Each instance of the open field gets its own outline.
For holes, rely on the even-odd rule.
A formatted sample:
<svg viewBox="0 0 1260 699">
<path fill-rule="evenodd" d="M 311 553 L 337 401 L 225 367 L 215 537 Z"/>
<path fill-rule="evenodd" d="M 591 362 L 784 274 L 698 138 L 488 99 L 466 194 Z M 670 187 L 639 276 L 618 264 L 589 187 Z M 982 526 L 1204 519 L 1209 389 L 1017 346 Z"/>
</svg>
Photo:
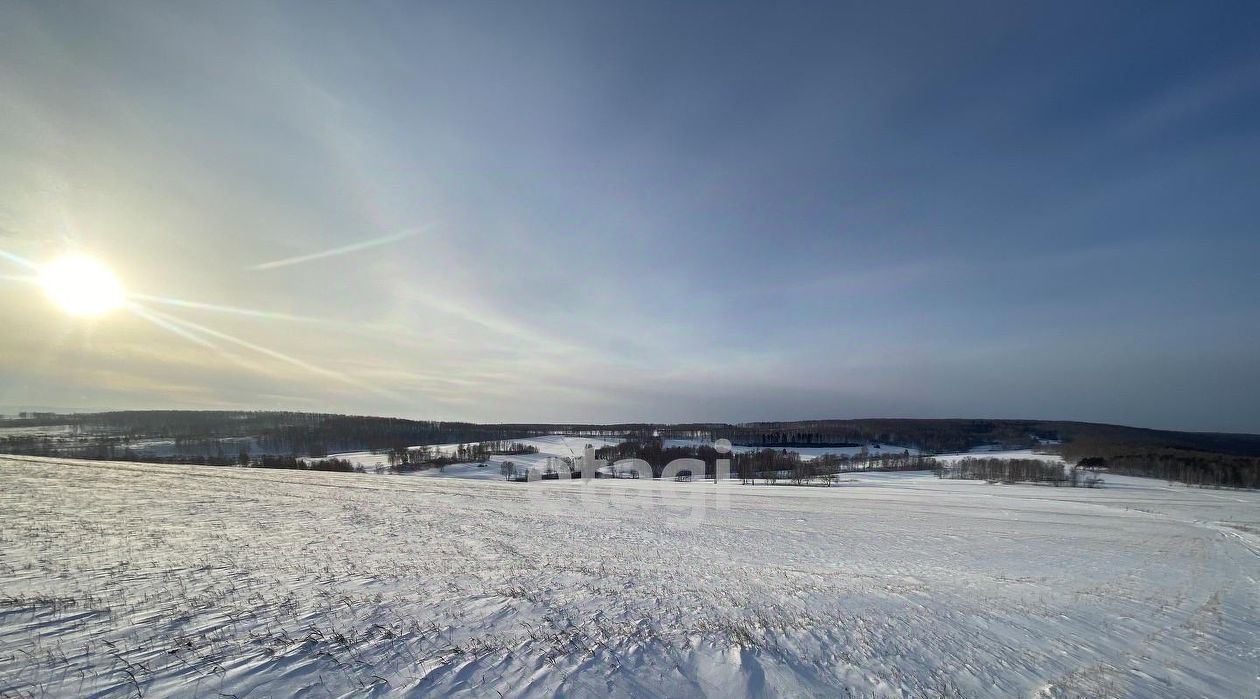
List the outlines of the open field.
<svg viewBox="0 0 1260 699">
<path fill-rule="evenodd" d="M 819 695 L 824 696 L 1199 696 L 1256 698 L 1260 684 L 1260 493 L 1190 489 L 1154 481 L 1111 477 L 1105 490 L 987 485 L 914 474 L 860 474 L 839 487 L 814 488 L 610 481 L 509 484 L 502 482 L 0 457 L 0 696 L 185 697 L 347 696 L 594 697 Z M 671 494 L 692 497 L 684 507 Z"/>
<path fill-rule="evenodd" d="M 502 479 L 500 467 L 503 462 L 510 461 L 525 469 L 542 469 L 551 458 L 581 458 L 585 446 L 589 444 L 596 448 L 617 444 L 621 440 L 592 437 L 578 437 L 552 434 L 532 437 L 512 438 L 507 442 L 535 447 L 539 451 L 534 454 L 495 455 L 485 460 L 487 468 L 478 468 L 473 464 L 458 464 L 456 468 L 448 467 L 440 471 L 422 471 L 412 472 L 428 475 L 450 475 L 459 474 L 463 477 L 478 478 Z M 329 454 L 331 458 L 344 459 L 371 472 L 388 467 L 388 452 L 357 451 Z M 446 455 L 453 455 L 461 443 L 452 443 L 411 447 L 411 449 L 427 448 Z M 472 442 L 463 444 L 477 444 Z"/>
<path fill-rule="evenodd" d="M 535 447 L 538 451 L 533 454 L 493 455 L 481 462 L 450 465 L 441 470 L 429 469 L 414 471 L 412 475 L 466 478 L 478 480 L 502 480 L 501 466 L 505 462 L 514 462 L 520 471 L 533 470 L 540 472 L 552 461 L 558 459 L 580 459 L 587 444 L 597 448 L 619 444 L 620 439 L 554 434 L 517 438 L 506 441 Z M 370 472 L 385 471 L 388 467 L 388 452 L 356 451 L 329 454 L 330 458 L 344 459 Z M 854 456 L 862 452 L 860 447 L 803 448 L 794 447 L 787 450 L 799 454 L 803 461 L 809 461 L 825 454 Z M 909 453 L 918 454 L 919 449 L 883 444 L 871 450 L 873 455 Z M 712 441 L 691 439 L 667 439 L 662 442 L 667 447 L 712 445 Z M 974 455 L 1013 458 L 1032 458 L 1030 450 L 1003 452 L 986 451 Z M 445 454 L 453 454 L 460 443 L 432 445 L 426 447 Z M 762 448 L 736 445 L 731 448 L 732 453 L 745 453 L 758 451 Z M 947 461 L 959 459 L 970 454 L 953 454 L 940 457 Z M 1062 461 L 1058 457 L 1040 456 L 1051 460 Z"/>
</svg>

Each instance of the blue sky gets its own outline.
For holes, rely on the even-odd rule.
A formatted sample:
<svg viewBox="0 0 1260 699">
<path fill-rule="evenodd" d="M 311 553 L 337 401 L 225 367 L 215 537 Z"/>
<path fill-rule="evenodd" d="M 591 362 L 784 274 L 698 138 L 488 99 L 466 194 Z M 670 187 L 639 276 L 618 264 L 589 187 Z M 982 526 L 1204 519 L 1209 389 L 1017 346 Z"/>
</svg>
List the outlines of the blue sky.
<svg viewBox="0 0 1260 699">
<path fill-rule="evenodd" d="M 183 323 L 179 334 L 125 310 L 100 319 L 67 318 L 20 278 L 0 282 L 0 405 L 68 408 L 255 407 L 510 421 L 736 420 L 874 416 L 1058 417 L 1177 428 L 1260 432 L 1260 230 L 1260 11 L 1251 3 L 832 4 L 804 3 L 6 3 L 0 17 L 0 250 L 40 263 L 80 250 L 107 262 L 142 303 Z M 170 299 L 269 312 L 267 317 L 170 304 Z"/>
</svg>

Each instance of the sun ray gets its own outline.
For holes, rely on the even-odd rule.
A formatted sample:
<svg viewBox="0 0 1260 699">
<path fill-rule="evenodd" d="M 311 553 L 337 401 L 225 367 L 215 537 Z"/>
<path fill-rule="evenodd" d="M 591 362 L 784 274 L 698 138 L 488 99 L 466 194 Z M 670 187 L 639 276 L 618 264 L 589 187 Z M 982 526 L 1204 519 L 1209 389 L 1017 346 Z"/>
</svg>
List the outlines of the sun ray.
<svg viewBox="0 0 1260 699">
<path fill-rule="evenodd" d="M 139 304 L 132 303 L 127 306 L 132 313 L 172 333 L 201 346 L 216 350 L 221 350 L 218 346 L 211 342 L 159 317 Z"/>
<path fill-rule="evenodd" d="M 283 320 L 296 322 L 317 323 L 332 323 L 333 321 L 312 317 L 262 310 L 237 307 L 145 294 L 131 294 L 132 298 L 154 303 L 177 307 L 210 311 L 273 320 Z"/>
<path fill-rule="evenodd" d="M 224 342 L 285 363 L 311 373 L 338 381 L 391 399 L 402 400 L 407 398 L 394 391 L 375 386 L 350 376 L 221 331 L 153 308 L 152 304 L 207 311 L 271 320 L 328 324 L 347 330 L 347 325 L 328 320 L 298 315 L 194 301 L 163 296 L 125 292 L 119 284 L 103 290 L 111 292 L 109 299 L 111 308 L 116 297 L 118 307 L 184 340 L 210 350 L 227 359 L 252 370 L 263 371 L 262 367 L 226 350 L 218 342 Z M 51 265 L 40 265 L 20 255 L 0 250 L 0 258 L 19 266 L 35 271 L 38 275 L 0 274 L 0 280 L 46 286 L 48 293 L 65 291 L 59 286 L 51 284 L 50 273 L 67 260 L 91 262 L 90 258 L 66 257 Z M 409 232 L 305 257 L 314 259 L 352 251 L 415 235 L 418 231 Z M 84 304 L 84 313 L 78 313 L 79 307 L 69 308 L 64 299 L 57 299 L 73 315 L 95 314 L 97 307 L 87 307 L 90 298 L 97 303 L 87 288 L 81 289 L 76 286 L 74 300 Z M 76 281 L 85 275 L 53 275 L 59 283 L 62 276 Z M 303 260 L 278 261 L 295 264 Z"/>
<path fill-rule="evenodd" d="M 133 303 L 128 307 L 134 314 L 155 325 L 195 344 L 211 350 L 223 358 L 250 371 L 265 372 L 265 368 L 256 362 L 250 361 L 233 352 L 228 351 L 193 331 L 183 328 L 156 315 L 158 313 L 139 304 Z"/>
<path fill-rule="evenodd" d="M 32 261 L 19 255 L 2 250 L 0 250 L 0 257 L 14 263 L 32 270 L 39 270 L 39 265 Z"/>
<path fill-rule="evenodd" d="M 242 347 L 317 374 L 353 384 L 354 380 L 338 372 L 323 368 L 283 353 L 185 319 L 152 309 L 148 309 L 150 313 L 169 322 Z"/>
<path fill-rule="evenodd" d="M 311 363 L 284 353 L 176 316 L 150 308 L 146 311 L 158 318 L 185 329 L 227 342 L 316 374 L 381 395 L 397 399 L 404 399 L 401 395 L 389 390 L 377 387 L 344 374 Z"/>
</svg>

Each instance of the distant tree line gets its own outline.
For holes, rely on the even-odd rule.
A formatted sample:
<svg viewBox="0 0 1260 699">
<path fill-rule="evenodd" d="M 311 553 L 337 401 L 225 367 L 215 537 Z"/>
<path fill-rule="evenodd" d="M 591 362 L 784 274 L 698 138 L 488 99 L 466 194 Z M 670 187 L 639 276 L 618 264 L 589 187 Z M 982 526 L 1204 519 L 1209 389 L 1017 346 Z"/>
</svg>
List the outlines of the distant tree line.
<svg viewBox="0 0 1260 699">
<path fill-rule="evenodd" d="M 1180 432 L 1078 422 L 1023 420 L 913 419 L 808 420 L 733 424 L 705 423 L 548 424 L 544 423 L 487 424 L 412 420 L 397 418 L 272 411 L 165 411 L 159 410 L 69 414 L 25 413 L 26 417 L 0 419 L 0 427 L 69 426 L 73 432 L 143 438 L 161 438 L 198 440 L 231 437 L 253 437 L 270 453 L 299 453 L 317 455 L 322 451 L 385 449 L 401 444 L 412 445 L 507 440 L 549 433 L 629 438 L 638 441 L 659 437 L 726 438 L 736 445 L 781 447 L 879 443 L 904 445 L 935 453 L 965 451 L 984 444 L 1025 448 L 1046 442 L 1095 442 L 1260 457 L 1260 435 Z"/>
<path fill-rule="evenodd" d="M 335 458 L 315 460 L 305 460 L 290 456 L 265 455 L 247 465 L 256 468 L 302 470 L 346 473 L 355 472 L 364 473 L 363 467 L 357 467 L 348 460 Z"/>
<path fill-rule="evenodd" d="M 498 440 L 494 441 L 458 444 L 454 449 L 425 445 L 412 447 L 398 445 L 390 449 L 387 456 L 389 470 L 396 472 L 409 472 L 434 468 L 460 463 L 484 462 L 493 456 L 534 454 L 538 453 L 538 447 L 515 441 Z"/>
<path fill-rule="evenodd" d="M 673 437 L 707 440 L 725 438 L 735 444 L 780 452 L 790 448 L 881 443 L 903 445 L 931 453 L 966 451 L 983 444 L 1017 448 L 1054 445 L 1069 463 L 1091 457 L 1104 459 L 1110 472 L 1153 477 L 1199 485 L 1256 488 L 1257 484 L 1260 435 L 1178 432 L 1076 422 L 1023 420 L 925 420 L 901 419 L 816 420 L 733 424 L 709 423 L 654 424 L 481 424 L 328 414 L 269 411 L 119 411 L 63 415 L 46 412 L 28 412 L 0 420 L 0 428 L 47 430 L 0 435 L 0 452 L 78 458 L 228 464 L 270 455 L 296 455 L 318 458 L 340 451 L 409 452 L 408 447 L 452 443 L 507 442 L 541 434 L 555 433 L 623 438 L 634 444 L 647 445 Z M 755 473 L 793 471 L 787 455 L 752 456 L 760 461 L 749 466 Z M 469 458 L 468 454 L 417 456 L 408 454 L 397 463 L 402 468 Z M 664 447 L 641 447 L 649 462 L 663 464 L 684 452 L 666 453 Z M 175 457 L 154 457 L 145 440 L 172 440 Z M 716 454 L 686 454 L 713 463 Z M 777 462 L 783 468 L 769 469 L 766 460 Z"/>
<path fill-rule="evenodd" d="M 652 477 L 659 478 L 669 463 L 678 459 L 690 458 L 704 461 L 706 465 L 705 473 L 691 474 L 695 477 L 712 476 L 716 467 L 717 458 L 730 458 L 721 454 L 709 444 L 665 447 L 662 439 L 650 438 L 645 440 L 628 440 L 618 444 L 601 447 L 595 450 L 595 458 L 606 460 L 609 464 L 626 459 L 639 459 L 645 461 L 651 467 Z"/>
<path fill-rule="evenodd" d="M 194 455 L 235 455 L 242 443 L 252 452 L 274 455 L 298 454 L 319 457 L 338 451 L 382 451 L 405 446 L 468 442 L 496 442 L 547 433 L 546 427 L 515 426 L 292 412 L 216 411 L 118 411 L 114 412 L 59 415 L 43 412 L 33 417 L 0 420 L 0 427 L 64 427 L 66 431 L 35 436 L 9 435 L 0 442 L 0 448 L 9 453 L 72 456 L 82 458 L 109 458 L 105 451 L 120 456 L 133 444 L 142 440 L 173 440 L 176 453 Z"/>
<path fill-rule="evenodd" d="M 30 414 L 25 418 L 0 419 L 0 427 L 68 426 L 79 434 L 107 434 L 134 439 L 163 439 L 188 440 L 190 450 L 196 441 L 251 436 L 263 452 L 277 454 L 298 453 L 318 456 L 336 451 L 385 450 L 395 446 L 507 440 L 552 433 L 629 438 L 635 440 L 676 437 L 711 439 L 726 438 L 739 445 L 781 447 L 858 445 L 873 442 L 911 446 L 930 451 L 958 451 L 982 444 L 998 443 L 1013 446 L 1028 446 L 1036 441 L 1036 434 L 1057 434 L 1053 427 L 1024 421 L 946 420 L 835 420 L 751 423 L 736 425 L 713 423 L 673 424 L 632 423 L 611 425 L 522 423 L 498 424 L 411 420 L 396 418 L 274 411 L 119 411 L 61 415 L 49 413 Z"/>
<path fill-rule="evenodd" d="M 748 485 L 759 480 L 772 484 L 780 483 L 807 484 L 820 480 L 828 483 L 839 473 L 859 471 L 927 470 L 934 467 L 932 460 L 906 451 L 875 454 L 865 451 L 854 455 L 828 454 L 809 459 L 802 459 L 799 453 L 786 449 L 763 449 L 723 454 L 709 444 L 665 446 L 660 438 L 641 441 L 629 441 L 596 449 L 596 458 L 605 460 L 610 464 L 626 459 L 639 459 L 650 465 L 653 478 L 661 477 L 669 463 L 678 459 L 695 459 L 703 462 L 703 467 L 689 475 L 693 478 L 713 478 L 718 459 L 729 459 L 732 475 Z"/>
<path fill-rule="evenodd" d="M 1035 459 L 1014 459 L 977 457 L 963 459 L 950 463 L 939 462 L 936 470 L 938 477 L 952 479 L 984 480 L 995 483 L 1045 483 L 1058 486 L 1085 487 L 1099 487 L 1104 481 L 1093 472 L 1076 467 L 1067 468 L 1061 463 Z"/>
<path fill-rule="evenodd" d="M 1198 486 L 1260 489 L 1260 458 L 1196 451 L 1174 448 L 1154 448 L 1140 444 L 1113 443 L 1096 439 L 1080 439 L 1064 444 L 1058 449 L 1065 459 L 1076 462 L 1078 466 L 1123 475 L 1147 477 Z"/>
<path fill-rule="evenodd" d="M 55 456 L 78 459 L 140 461 L 142 455 L 130 448 L 129 438 L 116 436 L 93 436 L 77 437 L 73 435 L 42 435 L 12 435 L 0 438 L 0 453 L 40 456 Z M 215 455 L 196 455 L 196 463 L 204 463 L 208 457 L 215 457 L 226 462 L 233 460 L 220 453 Z M 169 460 L 165 463 L 187 463 L 179 460 Z M 144 457 L 144 460 L 151 460 L 157 457 Z"/>
<path fill-rule="evenodd" d="M 1112 473 L 1156 478 L 1197 486 L 1260 489 L 1260 459 L 1214 455 L 1198 455 L 1191 453 L 1147 453 L 1116 455 L 1105 459 L 1106 471 Z"/>
<path fill-rule="evenodd" d="M 810 447 L 851 448 L 862 446 L 862 442 L 848 440 L 836 441 L 836 435 L 830 436 L 816 432 L 770 431 L 759 435 L 759 445 L 746 445 L 747 446 L 761 446 L 773 448 L 797 447 L 795 448 Z"/>
<path fill-rule="evenodd" d="M 807 447 L 814 446 L 856 446 L 873 443 L 894 444 L 914 447 L 922 451 L 942 453 L 964 451 L 986 444 L 998 444 L 1013 448 L 1032 447 L 1040 440 L 1057 438 L 1057 430 L 1026 421 L 863 419 L 859 420 L 825 420 L 790 422 L 767 422 L 725 426 L 714 429 L 714 438 L 725 438 L 738 445 Z"/>
</svg>

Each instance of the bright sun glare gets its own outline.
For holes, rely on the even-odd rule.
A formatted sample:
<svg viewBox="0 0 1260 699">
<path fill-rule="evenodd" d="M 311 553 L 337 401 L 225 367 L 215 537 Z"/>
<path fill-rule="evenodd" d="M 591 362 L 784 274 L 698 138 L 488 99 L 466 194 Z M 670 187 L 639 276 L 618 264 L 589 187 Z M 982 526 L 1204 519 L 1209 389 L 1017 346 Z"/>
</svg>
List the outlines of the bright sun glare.
<svg viewBox="0 0 1260 699">
<path fill-rule="evenodd" d="M 40 283 L 48 297 L 67 313 L 78 316 L 98 316 L 120 307 L 124 302 L 124 294 L 122 286 L 115 274 L 101 262 L 89 257 L 76 255 L 62 258 L 41 267 Z"/>
</svg>

